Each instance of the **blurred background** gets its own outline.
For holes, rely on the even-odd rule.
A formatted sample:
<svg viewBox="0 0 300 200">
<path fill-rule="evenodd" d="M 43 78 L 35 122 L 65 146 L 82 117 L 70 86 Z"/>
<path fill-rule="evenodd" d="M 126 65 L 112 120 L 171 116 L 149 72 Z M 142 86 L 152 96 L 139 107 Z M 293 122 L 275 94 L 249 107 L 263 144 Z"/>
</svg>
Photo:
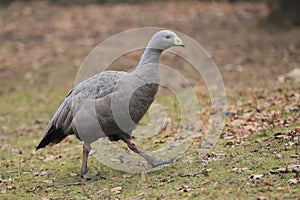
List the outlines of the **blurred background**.
<svg viewBox="0 0 300 200">
<path fill-rule="evenodd" d="M 1 96 L 11 92 L 22 90 L 27 87 L 60 87 L 71 88 L 76 73 L 81 62 L 93 48 L 102 41 L 112 35 L 133 28 L 153 26 L 176 30 L 188 35 L 198 41 L 212 57 L 220 69 L 228 85 L 251 84 L 259 82 L 264 84 L 276 82 L 278 77 L 299 65 L 300 32 L 298 27 L 300 23 L 300 3 L 296 0 L 268 0 L 262 1 L 248 0 L 192 1 L 194 0 L 184 1 L 125 0 L 94 0 L 82 1 L 60 0 L 38 1 L 18 1 L 2 0 L 0 10 L 0 79 L 1 83 L 0 92 Z M 142 52 L 135 54 L 135 59 L 129 56 L 120 66 L 134 66 Z"/>
</svg>

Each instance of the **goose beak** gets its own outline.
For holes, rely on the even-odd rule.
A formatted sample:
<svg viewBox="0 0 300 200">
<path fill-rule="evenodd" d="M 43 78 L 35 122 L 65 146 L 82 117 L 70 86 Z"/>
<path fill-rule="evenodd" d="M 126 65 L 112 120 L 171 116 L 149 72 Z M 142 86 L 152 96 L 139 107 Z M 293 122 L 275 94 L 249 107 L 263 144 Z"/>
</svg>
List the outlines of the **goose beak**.
<svg viewBox="0 0 300 200">
<path fill-rule="evenodd" d="M 174 46 L 179 46 L 184 47 L 185 45 L 182 41 L 178 36 L 175 36 L 174 39 Z"/>
</svg>

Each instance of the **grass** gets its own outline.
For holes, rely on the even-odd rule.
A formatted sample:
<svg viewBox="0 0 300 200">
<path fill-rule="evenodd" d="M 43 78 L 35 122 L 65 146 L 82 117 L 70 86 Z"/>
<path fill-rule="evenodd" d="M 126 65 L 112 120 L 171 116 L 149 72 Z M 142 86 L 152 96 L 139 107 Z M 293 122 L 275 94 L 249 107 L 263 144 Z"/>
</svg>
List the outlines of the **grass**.
<svg viewBox="0 0 300 200">
<path fill-rule="evenodd" d="M 38 151 L 34 151 L 49 118 L 58 105 L 57 96 L 63 96 L 65 91 L 59 90 L 53 90 L 45 95 L 42 91 L 34 90 L 26 90 L 22 93 L 13 92 L 1 97 L 1 124 L 2 132 L 1 136 L 0 173 L 0 195 L 1 199 L 38 199 L 42 197 L 46 199 L 168 199 L 222 199 L 226 198 L 233 199 L 254 199 L 260 197 L 264 197 L 272 199 L 283 199 L 288 198 L 295 199 L 299 197 L 299 185 L 287 184 L 288 180 L 297 177 L 296 173 L 290 171 L 282 173 L 273 173 L 274 170 L 287 166 L 295 161 L 295 155 L 299 160 L 299 142 L 291 146 L 285 145 L 293 139 L 289 138 L 275 139 L 274 134 L 284 130 L 278 129 L 255 133 L 246 138 L 241 138 L 234 146 L 227 143 L 238 140 L 220 139 L 214 149 L 208 154 L 204 156 L 199 156 L 199 151 L 201 144 L 200 138 L 195 138 L 192 145 L 175 163 L 157 171 L 139 174 L 130 174 L 112 169 L 102 164 L 92 156 L 89 162 L 89 166 L 91 173 L 99 172 L 108 179 L 95 181 L 84 181 L 79 176 L 81 161 L 81 146 L 79 141 L 72 136 L 61 144 Z M 153 145 L 153 140 L 145 142 L 141 139 L 136 142 L 143 145 L 148 149 Z M 156 135 L 154 140 L 164 139 L 165 134 L 161 133 Z M 284 131 L 291 130 L 299 124 L 295 123 Z M 264 175 L 256 179 L 256 175 Z M 279 159 L 277 154 L 281 155 Z"/>
</svg>

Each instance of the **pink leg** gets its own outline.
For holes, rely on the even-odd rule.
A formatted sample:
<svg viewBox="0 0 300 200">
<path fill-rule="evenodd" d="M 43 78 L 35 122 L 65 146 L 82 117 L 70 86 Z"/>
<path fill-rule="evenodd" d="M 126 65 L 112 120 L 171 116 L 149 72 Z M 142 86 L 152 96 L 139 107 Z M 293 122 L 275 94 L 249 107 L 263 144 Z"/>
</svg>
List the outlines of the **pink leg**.
<svg viewBox="0 0 300 200">
<path fill-rule="evenodd" d="M 100 179 L 104 179 L 106 178 L 98 174 L 94 175 L 89 175 L 88 173 L 88 169 L 87 165 L 89 153 L 91 149 L 91 146 L 88 144 L 83 144 L 83 155 L 81 171 L 81 177 L 87 180 L 95 180 Z"/>
<path fill-rule="evenodd" d="M 84 178 L 88 171 L 87 165 L 89 153 L 91 149 L 90 145 L 83 144 L 83 157 L 82 162 L 81 173 L 81 177 Z"/>
<path fill-rule="evenodd" d="M 128 146 L 133 152 L 138 153 L 139 154 L 144 152 L 140 150 L 139 150 L 133 141 L 134 140 L 129 139 L 131 140 L 126 141 L 126 142 Z"/>
<path fill-rule="evenodd" d="M 161 161 L 162 160 L 158 160 L 142 151 L 136 146 L 132 139 L 129 139 L 124 141 L 126 142 L 128 147 L 134 152 L 137 153 L 147 161 L 151 168 L 152 167 L 156 167 L 161 165 L 168 164 L 172 163 L 174 160 L 173 158 Z"/>
</svg>

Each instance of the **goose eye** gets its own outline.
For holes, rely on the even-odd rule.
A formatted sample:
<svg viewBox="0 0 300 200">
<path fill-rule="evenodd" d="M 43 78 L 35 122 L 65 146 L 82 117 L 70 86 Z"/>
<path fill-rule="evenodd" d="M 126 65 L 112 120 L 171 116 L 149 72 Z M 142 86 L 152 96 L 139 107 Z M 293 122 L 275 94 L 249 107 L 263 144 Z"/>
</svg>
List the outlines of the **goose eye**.
<svg viewBox="0 0 300 200">
<path fill-rule="evenodd" d="M 170 35 L 168 35 L 164 37 L 167 39 L 170 39 Z"/>
</svg>

